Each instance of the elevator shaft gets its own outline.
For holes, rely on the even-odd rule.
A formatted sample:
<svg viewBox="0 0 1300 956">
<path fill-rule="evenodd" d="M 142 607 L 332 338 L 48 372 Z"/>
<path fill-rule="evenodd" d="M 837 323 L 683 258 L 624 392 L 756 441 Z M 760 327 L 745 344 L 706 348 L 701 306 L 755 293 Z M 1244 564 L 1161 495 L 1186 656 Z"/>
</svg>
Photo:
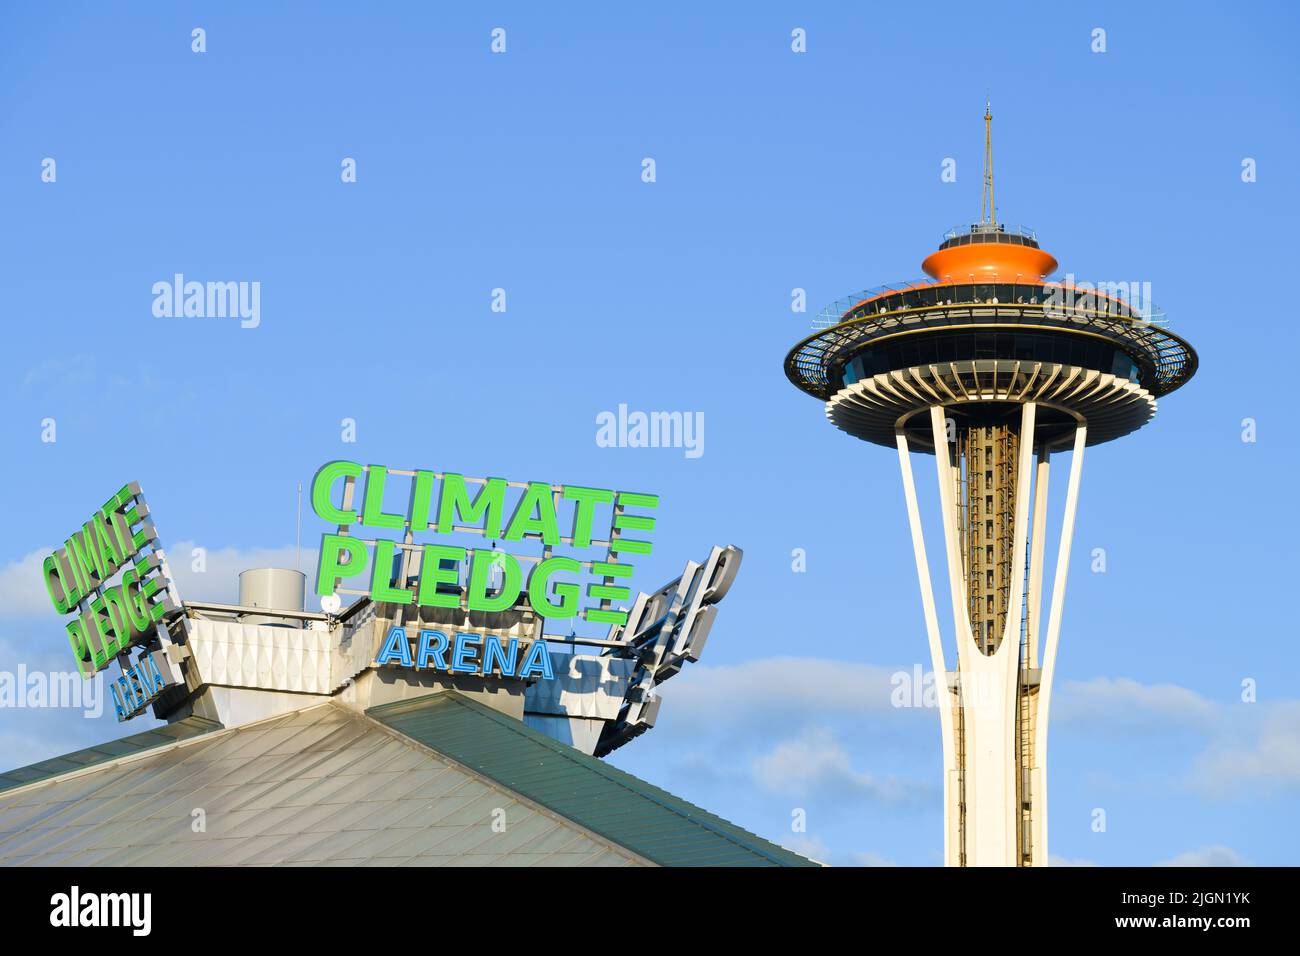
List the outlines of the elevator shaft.
<svg viewBox="0 0 1300 956">
<path fill-rule="evenodd" d="M 982 654 L 991 655 L 998 649 L 1005 633 L 1013 588 L 1024 588 L 1024 568 L 1014 566 L 1014 529 L 1017 493 L 1017 466 L 1020 443 L 1019 427 L 1013 423 L 959 425 L 954 441 L 954 471 L 961 486 L 955 499 L 960 509 L 959 522 L 969 617 L 974 641 Z"/>
<path fill-rule="evenodd" d="M 949 447 L 949 474 L 956 485 L 952 499 L 963 583 L 962 594 L 975 653 L 969 667 L 960 670 L 955 702 L 957 811 L 964 822 L 975 794 L 968 786 L 973 760 L 983 759 L 985 768 L 994 751 L 1007 763 L 1008 833 L 1006 863 L 1027 866 L 1032 859 L 1033 803 L 1031 772 L 1035 764 L 1033 736 L 1038 684 L 1031 671 L 1032 655 L 1025 644 L 1028 633 L 1028 570 L 1034 556 L 1028 552 L 1028 528 L 1016 528 L 1018 503 L 1022 521 L 1028 521 L 1034 481 L 1021 488 L 1022 442 L 1020 415 L 1013 419 L 992 416 L 955 423 Z M 961 828 L 957 861 L 968 863 L 967 826 Z M 976 719 L 972 707 L 1002 714 L 998 720 Z M 993 656 L 1013 658 L 1004 665 L 994 665 Z M 997 655 L 1004 640 L 1013 644 Z M 1021 538 L 1021 552 L 1017 556 L 1017 537 Z M 988 734 L 1003 738 L 990 743 Z"/>
</svg>

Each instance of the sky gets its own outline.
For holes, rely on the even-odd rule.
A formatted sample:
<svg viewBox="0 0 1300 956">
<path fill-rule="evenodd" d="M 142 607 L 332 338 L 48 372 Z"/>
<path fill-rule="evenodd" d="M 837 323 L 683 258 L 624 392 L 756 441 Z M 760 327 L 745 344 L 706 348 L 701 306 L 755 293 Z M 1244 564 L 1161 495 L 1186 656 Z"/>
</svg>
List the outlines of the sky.
<svg viewBox="0 0 1300 956">
<path fill-rule="evenodd" d="M 661 498 L 654 550 L 633 583 L 651 591 L 717 543 L 741 546 L 745 560 L 700 661 L 663 686 L 659 726 L 612 756 L 612 762 L 767 837 L 835 865 L 941 863 L 941 758 L 937 712 L 890 702 L 899 676 L 931 669 L 895 453 L 845 436 L 782 375 L 782 361 L 822 306 L 859 289 L 914 276 L 947 229 L 979 218 L 984 98 L 992 99 L 998 218 L 1031 227 L 1067 273 L 1092 281 L 1141 281 L 1200 356 L 1200 372 L 1138 433 L 1086 452 L 1058 666 L 1049 763 L 1050 853 L 1057 864 L 1300 864 L 1300 701 L 1293 580 L 1297 524 L 1291 480 L 1300 464 L 1290 379 L 1298 334 L 1286 303 L 1300 203 L 1293 4 L 791 4 L 607 6 L 136 3 L 8 6 L 0 15 L 0 275 L 7 343 L 0 357 L 9 529 L 0 544 L 0 674 L 74 667 L 39 575 L 40 559 L 124 481 L 141 482 L 186 599 L 233 600 L 238 569 L 295 561 L 296 489 L 329 459 L 656 492 Z M 0 707 L 0 768 L 11 768 L 146 728 L 77 707 Z M 257 319 L 156 316 L 154 283 L 187 280 L 259 283 Z M 696 449 L 607 447 L 596 420 L 620 407 L 703 416 L 703 440 Z M 932 555 L 939 542 L 932 458 L 915 463 Z M 305 553 L 325 526 L 305 514 Z"/>
</svg>

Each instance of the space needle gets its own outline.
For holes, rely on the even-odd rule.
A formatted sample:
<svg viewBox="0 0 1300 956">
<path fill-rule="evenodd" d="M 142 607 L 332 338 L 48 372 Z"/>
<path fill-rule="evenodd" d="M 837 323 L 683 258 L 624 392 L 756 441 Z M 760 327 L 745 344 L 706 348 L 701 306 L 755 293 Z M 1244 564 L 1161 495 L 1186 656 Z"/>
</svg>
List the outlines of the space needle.
<svg viewBox="0 0 1300 956">
<path fill-rule="evenodd" d="M 1149 301 L 1124 285 L 1050 282 L 1058 264 L 1030 231 L 999 222 L 994 201 L 990 112 L 987 108 L 981 221 L 949 232 L 922 264 L 926 278 L 873 289 L 842 300 L 821 313 L 815 333 L 800 341 L 785 358 L 785 374 L 799 389 L 821 400 L 830 423 L 864 441 L 897 449 L 939 705 L 944 767 L 944 860 L 951 866 L 1042 866 L 1048 863 L 1046 782 L 1048 717 L 1085 447 L 1121 438 L 1152 420 L 1158 399 L 1185 384 L 1197 370 L 1197 356 L 1187 341 L 1168 331 Z M 913 475 L 912 452 L 935 455 L 947 577 L 951 594 L 956 669 L 948 670 Z M 1054 454 L 1070 453 L 1049 609 L 1044 609 L 1049 477 Z"/>
</svg>

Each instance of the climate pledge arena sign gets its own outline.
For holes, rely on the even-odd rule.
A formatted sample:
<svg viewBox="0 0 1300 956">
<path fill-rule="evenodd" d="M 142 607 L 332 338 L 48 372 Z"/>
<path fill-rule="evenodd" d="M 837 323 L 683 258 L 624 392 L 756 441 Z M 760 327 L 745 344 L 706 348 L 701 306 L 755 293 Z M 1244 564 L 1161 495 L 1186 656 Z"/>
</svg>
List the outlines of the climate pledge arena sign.
<svg viewBox="0 0 1300 956">
<path fill-rule="evenodd" d="M 57 613 L 72 616 L 65 626 L 70 646 L 82 677 L 91 678 L 117 658 L 123 674 L 109 688 L 119 720 L 135 716 L 177 679 L 164 653 L 156 649 L 160 638 L 167 636 L 164 618 L 180 608 L 148 508 L 138 483 L 125 484 L 66 538 L 64 545 L 45 558 L 42 569 L 47 591 Z M 133 664 L 129 655 L 134 647 L 144 651 Z"/>
<path fill-rule="evenodd" d="M 651 554 L 655 517 L 644 513 L 659 507 L 656 495 L 583 486 L 511 481 L 421 470 L 407 471 L 336 460 L 322 467 L 312 481 L 311 502 L 316 515 L 339 529 L 322 537 L 315 591 L 321 596 L 356 595 L 398 606 L 461 609 L 472 613 L 530 609 L 543 619 L 575 619 L 607 625 L 626 625 L 627 612 L 613 605 L 630 600 L 631 590 L 622 582 L 634 574 L 633 558 Z M 450 635 L 436 629 L 392 626 L 374 663 L 466 673 L 497 673 L 512 677 L 553 677 L 545 642 L 537 639 L 523 652 L 515 639 L 465 633 Z M 487 539 L 493 546 L 476 549 L 453 542 L 456 535 Z"/>
</svg>

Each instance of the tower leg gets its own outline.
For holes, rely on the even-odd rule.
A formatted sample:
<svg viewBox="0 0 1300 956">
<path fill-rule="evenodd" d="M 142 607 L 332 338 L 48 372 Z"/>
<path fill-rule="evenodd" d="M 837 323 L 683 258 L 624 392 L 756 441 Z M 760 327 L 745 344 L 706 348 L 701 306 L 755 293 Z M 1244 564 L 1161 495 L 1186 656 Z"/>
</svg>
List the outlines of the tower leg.
<svg viewBox="0 0 1300 956">
<path fill-rule="evenodd" d="M 1063 609 L 1066 582 L 1077 508 L 1087 430 L 1085 425 L 1079 425 L 1075 432 L 1065 508 L 1054 578 L 1050 614 L 1043 652 L 1041 677 L 1033 726 L 1033 743 L 1034 765 L 1030 776 L 1033 795 L 1032 837 L 1032 866 L 1048 866 L 1046 779 L 1047 757 L 1047 738 L 1050 703 Z"/>
<path fill-rule="evenodd" d="M 1025 403 L 1016 420 L 960 425 L 950 439 L 944 407 L 930 408 L 957 652 L 956 671 L 947 673 L 905 430 L 895 432 L 933 670 L 938 690 L 944 765 L 945 823 L 944 858 L 947 865 L 1046 865 L 1046 725 L 1086 436 L 1085 427 L 1076 428 L 1064 517 L 1047 628 L 1041 625 L 1050 456 L 1035 440 L 1036 404 Z M 1039 666 L 1038 639 L 1045 632 L 1045 645 Z"/>
<path fill-rule="evenodd" d="M 1041 632 L 1042 584 L 1044 569 L 1043 553 L 1045 548 L 1050 470 L 1050 452 L 1040 445 L 1033 494 L 1033 519 L 1027 577 L 1028 582 L 1017 701 L 1016 745 L 1017 749 L 1017 802 L 1021 841 L 1019 860 L 1021 865 L 1037 865 L 1037 849 L 1040 833 L 1036 827 L 1035 800 L 1045 801 L 1045 793 L 1035 780 L 1034 769 L 1037 765 L 1035 735 L 1040 688 L 1038 643 Z"/>
<path fill-rule="evenodd" d="M 924 539 L 906 434 L 900 427 L 895 433 L 916 565 L 922 600 L 940 718 L 941 735 L 944 766 L 944 863 L 949 866 L 960 866 L 960 820 L 958 768 L 954 739 L 955 699 L 949 685 Z"/>
</svg>

